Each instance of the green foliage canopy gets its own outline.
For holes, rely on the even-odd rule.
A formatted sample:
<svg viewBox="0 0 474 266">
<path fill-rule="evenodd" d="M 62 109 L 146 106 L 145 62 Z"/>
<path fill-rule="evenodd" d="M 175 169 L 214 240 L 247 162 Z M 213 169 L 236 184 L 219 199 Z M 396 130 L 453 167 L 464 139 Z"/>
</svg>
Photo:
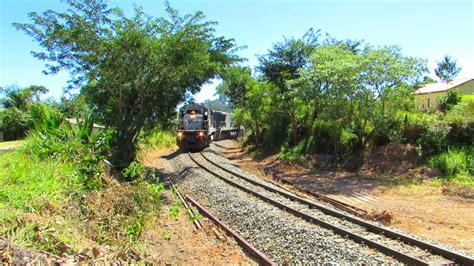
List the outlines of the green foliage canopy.
<svg viewBox="0 0 474 266">
<path fill-rule="evenodd" d="M 217 75 L 226 66 L 238 61 L 238 57 L 234 55 L 235 45 L 233 40 L 215 35 L 215 22 L 206 21 L 202 12 L 182 16 L 167 3 L 166 8 L 170 19 L 153 18 L 145 14 L 140 8 L 136 8 L 134 16 L 128 19 L 118 8 L 109 8 L 106 2 L 102 0 L 67 1 L 71 8 L 65 12 L 59 12 L 48 10 L 40 14 L 34 12 L 30 13 L 31 24 L 15 24 L 16 27 L 31 36 L 43 46 L 46 51 L 33 53 L 36 58 L 50 62 L 46 66 L 46 73 L 55 73 L 61 70 L 67 70 L 71 75 L 71 86 L 83 86 L 82 91 L 91 107 L 105 124 L 114 130 L 113 138 L 111 142 L 112 162 L 120 168 L 126 167 L 133 159 L 136 149 L 137 138 L 144 125 L 167 125 L 174 116 L 176 105 L 183 100 L 186 92 L 196 93 L 201 85 Z"/>
<path fill-rule="evenodd" d="M 461 68 L 457 66 L 456 60 L 453 60 L 450 56 L 446 55 L 441 62 L 437 62 L 437 68 L 435 69 L 435 73 L 442 81 L 447 82 L 454 80 L 461 70 Z"/>
</svg>

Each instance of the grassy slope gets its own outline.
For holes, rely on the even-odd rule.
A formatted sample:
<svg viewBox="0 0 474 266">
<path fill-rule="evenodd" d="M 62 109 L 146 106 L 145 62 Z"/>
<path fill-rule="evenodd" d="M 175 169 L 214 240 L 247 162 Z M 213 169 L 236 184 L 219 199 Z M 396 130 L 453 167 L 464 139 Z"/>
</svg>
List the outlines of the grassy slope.
<svg viewBox="0 0 474 266">
<path fill-rule="evenodd" d="M 121 183 L 103 174 L 102 178 L 107 180 L 104 188 L 97 190 L 87 189 L 85 185 L 85 176 L 80 174 L 77 164 L 56 158 L 40 159 L 25 148 L 0 155 L 0 215 L 0 237 L 23 247 L 46 251 L 58 255 L 65 253 L 72 255 L 76 255 L 81 252 L 89 253 L 93 257 L 92 251 L 93 247 L 108 246 L 109 253 L 127 261 L 134 252 L 142 253 L 146 251 L 146 245 L 141 238 L 141 233 L 144 227 L 151 224 L 160 207 L 160 196 L 162 185 L 152 184 L 139 180 L 129 183 Z M 130 253 L 130 249 L 136 250 Z"/>
</svg>

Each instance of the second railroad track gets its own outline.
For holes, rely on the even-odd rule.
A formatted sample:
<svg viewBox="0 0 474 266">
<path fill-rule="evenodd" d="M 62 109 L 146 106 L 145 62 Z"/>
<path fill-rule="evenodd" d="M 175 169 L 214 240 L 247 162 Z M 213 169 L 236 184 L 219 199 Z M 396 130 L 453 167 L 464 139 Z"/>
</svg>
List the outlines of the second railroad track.
<svg viewBox="0 0 474 266">
<path fill-rule="evenodd" d="M 304 198 L 265 181 L 244 173 L 234 166 L 216 159 L 216 155 L 204 152 L 188 154 L 194 163 L 204 170 L 228 184 L 289 213 L 306 221 L 330 230 L 355 242 L 363 244 L 400 261 L 412 265 L 474 265 L 474 260 L 466 255 L 447 249 L 396 231 L 392 229 L 360 218 L 343 211 L 338 210 L 323 203 Z"/>
</svg>

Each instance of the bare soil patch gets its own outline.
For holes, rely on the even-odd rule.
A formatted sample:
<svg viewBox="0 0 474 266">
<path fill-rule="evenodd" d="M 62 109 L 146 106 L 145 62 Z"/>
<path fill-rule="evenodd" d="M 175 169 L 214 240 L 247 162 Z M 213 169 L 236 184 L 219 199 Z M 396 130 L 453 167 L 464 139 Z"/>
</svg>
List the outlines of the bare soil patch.
<svg viewBox="0 0 474 266">
<path fill-rule="evenodd" d="M 429 180 L 438 174 L 427 167 L 416 167 L 419 159 L 413 147 L 398 144 L 380 147 L 365 154 L 366 158 L 359 173 L 340 170 L 320 170 L 282 162 L 273 156 L 258 160 L 241 153 L 230 153 L 222 155 L 233 160 L 242 168 L 267 179 L 283 179 L 290 182 L 295 186 L 328 196 L 364 210 L 370 213 L 390 215 L 390 226 L 440 243 L 474 253 L 474 201 L 473 197 L 474 193 L 471 189 L 452 186 L 438 185 Z M 236 143 L 226 141 L 224 146 L 237 147 Z M 413 175 L 419 182 L 413 183 Z"/>
</svg>

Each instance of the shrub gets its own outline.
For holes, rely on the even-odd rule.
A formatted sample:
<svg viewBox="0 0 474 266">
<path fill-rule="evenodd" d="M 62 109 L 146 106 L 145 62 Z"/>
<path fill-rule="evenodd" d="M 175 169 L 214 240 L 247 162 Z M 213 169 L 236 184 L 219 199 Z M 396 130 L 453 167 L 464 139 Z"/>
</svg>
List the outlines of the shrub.
<svg viewBox="0 0 474 266">
<path fill-rule="evenodd" d="M 439 107 L 440 111 L 445 112 L 451 110 L 453 106 L 457 105 L 461 100 L 461 94 L 455 90 L 452 90 L 448 92 L 447 95 L 439 97 L 438 101 L 439 103 Z"/>
<path fill-rule="evenodd" d="M 25 137 L 27 132 L 30 127 L 31 122 L 31 118 L 29 114 L 23 111 L 16 108 L 11 108 L 0 112 L 0 131 L 3 131 L 3 136 L 4 140 L 16 140 Z"/>
<path fill-rule="evenodd" d="M 176 144 L 176 136 L 174 132 L 161 130 L 154 130 L 150 132 L 145 132 L 143 131 L 140 136 L 140 144 L 144 149 L 157 148 L 174 148 Z"/>
<path fill-rule="evenodd" d="M 425 155 L 430 155 L 442 152 L 446 150 L 447 146 L 447 136 L 449 132 L 450 128 L 448 124 L 444 122 L 439 122 L 428 125 L 426 129 L 419 139 L 416 141 L 417 145 L 421 148 L 422 153 Z"/>
<path fill-rule="evenodd" d="M 306 145 L 306 141 L 300 141 L 296 146 L 289 148 L 284 149 L 280 155 L 280 159 L 287 162 L 292 162 L 298 159 L 305 151 Z M 286 146 L 288 145 L 283 145 Z"/>
<path fill-rule="evenodd" d="M 474 148 L 468 149 L 450 149 L 446 152 L 437 155 L 433 157 L 429 160 L 429 165 L 440 170 L 446 177 L 453 177 L 460 174 L 463 175 L 474 174 Z"/>
</svg>

